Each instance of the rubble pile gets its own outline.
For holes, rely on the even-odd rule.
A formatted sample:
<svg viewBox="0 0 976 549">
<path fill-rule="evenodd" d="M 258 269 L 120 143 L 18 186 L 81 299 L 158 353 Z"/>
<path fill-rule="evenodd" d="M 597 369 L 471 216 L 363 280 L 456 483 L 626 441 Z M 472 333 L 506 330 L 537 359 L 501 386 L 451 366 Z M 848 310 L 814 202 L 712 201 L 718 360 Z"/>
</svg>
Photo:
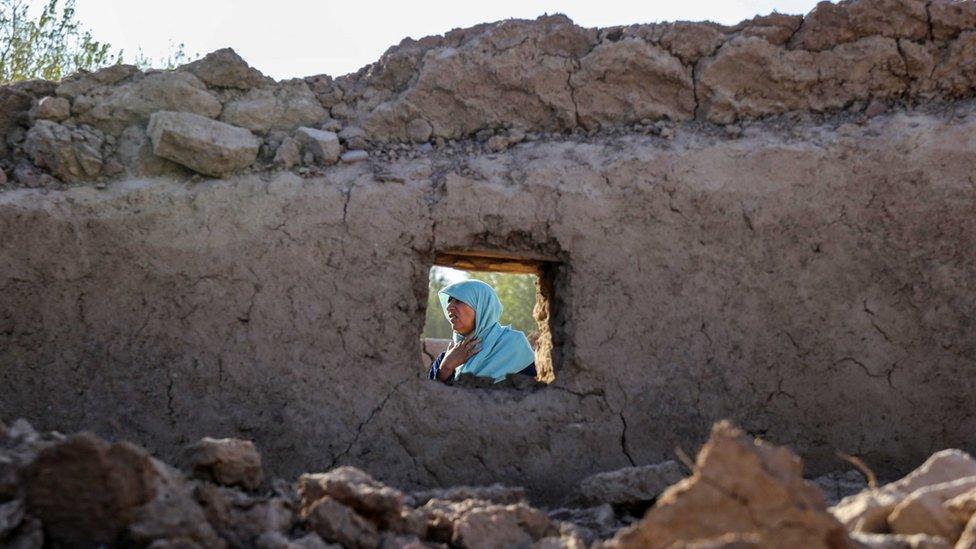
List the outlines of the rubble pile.
<svg viewBox="0 0 976 549">
<path fill-rule="evenodd" d="M 686 478 L 675 461 L 603 473 L 581 480 L 575 508 L 544 509 L 530 505 L 522 488 L 499 485 L 454 487 L 407 493 L 382 483 L 355 467 L 341 466 L 324 473 L 303 474 L 294 482 L 263 479 L 260 454 L 248 440 L 206 438 L 184 449 L 180 471 L 152 457 L 144 449 L 126 442 L 111 443 L 87 432 L 68 436 L 36 432 L 24 419 L 7 427 L 0 424 L 0 543 L 5 547 L 254 547 L 272 549 L 338 547 L 364 548 L 495 547 L 580 548 L 759 547 L 976 548 L 976 460 L 959 450 L 942 450 L 901 480 L 850 495 L 829 509 L 819 485 L 803 478 L 801 460 L 789 450 L 759 441 L 728 422 L 717 422 Z M 642 518 L 621 516 L 620 508 L 641 501 L 653 503 Z"/>
<path fill-rule="evenodd" d="M 786 113 L 850 112 L 874 116 L 894 105 L 971 99 L 974 90 L 973 49 L 976 44 L 976 2 L 950 0 L 846 0 L 837 4 L 822 3 L 805 16 L 772 13 L 731 26 L 686 22 L 643 24 L 596 29 L 580 27 L 562 15 L 484 24 L 418 40 L 407 39 L 358 72 L 336 78 L 320 75 L 275 82 L 250 66 L 231 49 L 223 49 L 171 71 L 143 71 L 125 64 L 73 75 L 60 82 L 31 81 L 0 88 L 0 184 L 32 187 L 157 175 L 224 177 L 233 173 L 272 169 L 310 169 L 369 160 L 387 161 L 437 150 L 500 152 L 519 143 L 566 134 L 624 130 L 670 137 L 675 123 L 696 122 L 724 127 L 731 138 L 741 133 L 740 122 Z"/>
</svg>

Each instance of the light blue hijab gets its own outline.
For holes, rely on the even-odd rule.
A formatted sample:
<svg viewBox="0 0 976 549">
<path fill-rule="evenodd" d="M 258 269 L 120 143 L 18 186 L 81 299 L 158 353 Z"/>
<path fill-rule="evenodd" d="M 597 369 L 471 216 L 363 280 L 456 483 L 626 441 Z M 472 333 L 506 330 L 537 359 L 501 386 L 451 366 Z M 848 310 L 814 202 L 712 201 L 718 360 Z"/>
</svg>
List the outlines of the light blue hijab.
<svg viewBox="0 0 976 549">
<path fill-rule="evenodd" d="M 438 295 L 445 317 L 448 317 L 447 308 L 448 299 L 452 297 L 470 306 L 475 312 L 475 329 L 468 337 L 481 338 L 481 350 L 455 370 L 454 378 L 464 373 L 493 378 L 496 383 L 503 380 L 507 374 L 516 373 L 524 369 L 535 361 L 534 351 L 523 333 L 508 326 L 501 326 L 499 322 L 503 307 L 494 290 L 489 284 L 476 280 L 467 280 L 451 284 L 442 289 Z M 453 342 L 458 343 L 466 338 L 454 331 Z"/>
</svg>

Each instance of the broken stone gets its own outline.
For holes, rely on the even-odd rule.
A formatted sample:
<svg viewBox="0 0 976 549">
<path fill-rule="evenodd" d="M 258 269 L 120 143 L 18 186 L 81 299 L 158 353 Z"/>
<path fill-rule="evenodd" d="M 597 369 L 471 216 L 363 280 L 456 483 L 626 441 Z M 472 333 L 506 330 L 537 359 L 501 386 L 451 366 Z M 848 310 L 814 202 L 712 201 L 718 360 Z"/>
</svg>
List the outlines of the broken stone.
<svg viewBox="0 0 976 549">
<path fill-rule="evenodd" d="M 942 504 L 944 508 L 953 518 L 958 524 L 965 525 L 976 511 L 976 490 L 971 490 L 949 499 Z"/>
<path fill-rule="evenodd" d="M 791 111 L 821 111 L 844 107 L 854 100 L 874 97 L 880 99 L 895 98 L 906 91 L 905 64 L 893 39 L 875 36 L 837 46 L 822 52 L 782 49 L 758 37 L 739 36 L 724 44 L 713 57 L 701 61 L 699 68 L 698 96 L 702 112 L 709 121 L 725 124 L 744 117 L 748 118 Z"/>
<path fill-rule="evenodd" d="M 144 450 L 128 443 L 111 444 L 89 433 L 80 433 L 42 450 L 26 471 L 23 480 L 29 512 L 43 522 L 46 536 L 51 543 L 67 545 L 94 544 L 110 544 L 119 536 L 134 518 L 137 509 L 157 496 L 157 482 L 161 474 L 151 458 Z"/>
<path fill-rule="evenodd" d="M 144 124 L 156 111 L 169 111 L 189 113 L 208 118 L 215 118 L 221 113 L 222 105 L 199 79 L 190 73 L 177 71 L 147 74 L 141 79 L 115 87 L 99 88 L 75 100 L 74 109 L 79 123 L 87 123 L 110 135 L 118 135 L 126 128 L 134 124 Z M 79 109 L 82 97 L 86 98 L 84 111 Z"/>
<path fill-rule="evenodd" d="M 301 162 L 301 152 L 297 140 L 291 137 L 286 137 L 277 148 L 275 154 L 274 163 L 283 167 L 288 170 Z"/>
<path fill-rule="evenodd" d="M 341 159 L 342 162 L 347 164 L 356 163 L 368 160 L 369 156 L 367 151 L 361 150 L 354 150 L 352 151 L 348 151 L 342 154 Z"/>
<path fill-rule="evenodd" d="M 776 540 L 776 545 L 782 547 L 837 547 L 847 543 L 847 535 L 841 524 L 828 513 L 822 495 L 816 486 L 802 478 L 802 461 L 787 449 L 757 441 L 728 422 L 720 422 L 714 426 L 710 437 L 699 453 L 693 475 L 666 490 L 640 522 L 621 531 L 608 543 L 608 547 L 671 547 L 731 534 L 757 535 L 766 540 Z"/>
<path fill-rule="evenodd" d="M 219 487 L 208 483 L 201 483 L 194 490 L 195 498 L 203 508 L 207 520 L 222 538 L 228 541 L 231 546 L 238 547 L 252 546 L 260 535 L 269 532 L 287 533 L 290 529 L 295 518 L 286 499 L 279 497 L 253 497 L 228 488 Z"/>
<path fill-rule="evenodd" d="M 140 72 L 135 65 L 118 64 L 105 67 L 94 72 L 80 71 L 63 79 L 54 92 L 60 97 L 64 97 L 73 100 L 77 97 L 88 93 L 96 88 L 115 84 Z"/>
<path fill-rule="evenodd" d="M 525 489 L 521 487 L 513 487 L 500 484 L 494 484 L 489 486 L 459 486 L 448 488 L 414 492 L 410 496 L 413 505 L 422 505 L 433 499 L 445 501 L 462 501 L 472 499 L 482 500 L 497 504 L 512 504 L 526 501 Z"/>
<path fill-rule="evenodd" d="M 238 486 L 252 490 L 260 486 L 263 479 L 261 456 L 252 441 L 231 438 L 217 439 L 206 437 L 184 449 L 183 464 L 193 477 L 218 483 L 227 486 Z"/>
<path fill-rule="evenodd" d="M 303 516 L 311 529 L 325 540 L 337 542 L 346 547 L 369 549 L 376 547 L 380 540 L 378 529 L 374 525 L 351 509 L 328 496 L 323 496 L 316 501 L 303 511 Z"/>
<path fill-rule="evenodd" d="M 260 85 L 265 79 L 264 75 L 259 71 L 251 67 L 231 48 L 223 48 L 210 53 L 202 58 L 181 67 L 181 69 L 192 73 L 209 86 L 213 87 L 247 89 Z"/>
<path fill-rule="evenodd" d="M 305 81 L 316 96 L 324 108 L 328 109 L 334 106 L 342 100 L 344 93 L 341 87 L 337 85 L 331 76 L 322 74 L 306 77 Z"/>
<path fill-rule="evenodd" d="M 128 538 L 139 546 L 146 546 L 169 543 L 179 546 L 223 548 L 228 544 L 218 536 L 201 507 L 194 499 L 175 471 L 170 470 L 166 480 L 162 482 L 164 489 L 151 501 L 135 510 L 132 522 L 128 528 Z"/>
<path fill-rule="evenodd" d="M 465 513 L 456 521 L 452 540 L 454 544 L 472 548 L 483 547 L 509 547 L 526 546 L 537 540 L 556 534 L 557 532 L 549 517 L 542 511 L 523 504 L 515 504 L 506 506 L 492 505 L 476 507 Z"/>
<path fill-rule="evenodd" d="M 852 532 L 885 533 L 888 527 L 887 519 L 896 506 L 913 492 L 922 488 L 948 482 L 967 477 L 976 476 L 976 461 L 966 453 L 959 450 L 944 450 L 934 454 L 919 467 L 901 479 L 877 489 L 867 490 L 845 498 L 837 505 L 831 508 L 831 513 Z"/>
<path fill-rule="evenodd" d="M 406 498 L 402 492 L 382 484 L 364 472 L 353 467 L 343 466 L 324 473 L 302 475 L 299 479 L 298 492 L 301 498 L 303 509 L 307 509 L 321 498 L 327 496 L 353 509 L 361 515 L 372 520 L 385 529 L 391 524 L 399 522 Z"/>
<path fill-rule="evenodd" d="M 418 118 L 411 121 L 407 126 L 407 134 L 409 139 L 415 143 L 425 143 L 430 140 L 433 130 L 430 124 L 425 120 L 421 118 Z"/>
<path fill-rule="evenodd" d="M 578 110 L 578 117 L 584 128 L 590 129 L 647 118 L 654 119 L 686 120 L 694 117 L 695 103 L 691 74 L 679 59 L 662 49 L 638 39 L 629 39 L 598 45 L 580 61 L 580 69 L 573 74 L 570 80 Z"/>
<path fill-rule="evenodd" d="M 170 160 L 157 156 L 153 151 L 153 145 L 144 128 L 138 125 L 133 125 L 125 129 L 118 138 L 118 144 L 116 150 L 118 161 L 127 173 L 133 176 L 154 176 L 167 175 L 179 177 L 184 177 L 192 173 L 185 167 Z M 108 160 L 103 166 L 103 172 L 110 173 L 107 166 Z"/>
<path fill-rule="evenodd" d="M 551 519 L 568 522 L 592 532 L 594 538 L 598 537 L 604 539 L 612 537 L 622 525 L 617 520 L 613 507 L 606 503 L 598 506 L 586 508 L 568 508 L 551 510 L 548 514 Z M 592 542 L 594 539 L 587 539 L 587 536 L 583 535 L 584 540 Z"/>
<path fill-rule="evenodd" d="M 38 120 L 28 132 L 24 148 L 38 167 L 45 168 L 62 181 L 69 182 L 95 178 L 100 174 L 102 166 L 101 148 L 105 139 L 97 130 L 77 128 L 72 129 L 48 120 Z"/>
<path fill-rule="evenodd" d="M 319 126 L 323 130 L 332 132 L 337 133 L 342 131 L 343 127 L 342 123 L 334 119 L 330 119 Z"/>
<path fill-rule="evenodd" d="M 248 130 L 189 113 L 162 111 L 151 116 L 147 132 L 153 144 L 153 152 L 158 156 L 171 160 L 202 174 L 217 177 L 229 174 L 247 167 L 256 159 L 261 142 Z"/>
<path fill-rule="evenodd" d="M 57 184 L 57 180 L 53 177 L 43 172 L 28 161 L 23 160 L 16 165 L 12 173 L 12 177 L 15 182 L 23 186 L 30 188 L 35 188 L 52 186 Z"/>
<path fill-rule="evenodd" d="M 502 135 L 494 135 L 487 140 L 487 147 L 493 152 L 500 152 L 508 148 L 509 143 L 507 137 Z"/>
<path fill-rule="evenodd" d="M 887 106 L 883 101 L 874 100 L 869 104 L 864 113 L 866 117 L 871 118 L 884 114 L 887 110 Z"/>
<path fill-rule="evenodd" d="M 931 25 L 932 37 L 936 40 L 949 40 L 957 37 L 962 31 L 976 28 L 976 5 L 971 2 L 962 2 L 954 0 L 935 0 L 927 4 Z"/>
<path fill-rule="evenodd" d="M 341 148 L 338 137 L 335 133 L 306 127 L 302 127 L 297 130 L 295 136 L 296 141 L 308 152 L 312 154 L 314 160 L 324 165 L 330 165 L 334 164 L 339 160 L 341 152 Z"/>
<path fill-rule="evenodd" d="M 34 116 L 36 119 L 49 120 L 55 122 L 61 122 L 70 116 L 70 104 L 68 100 L 61 97 L 44 97 L 39 101 L 34 110 Z"/>
<path fill-rule="evenodd" d="M 294 79 L 282 82 L 272 87 L 253 89 L 240 99 L 226 104 L 220 117 L 221 121 L 259 133 L 265 133 L 271 130 L 290 130 L 303 126 L 315 126 L 328 117 L 327 112 L 321 105 L 302 79 Z"/>
<path fill-rule="evenodd" d="M 338 135 L 339 139 L 343 142 L 348 150 L 364 150 L 369 146 L 365 138 L 365 133 L 363 129 L 353 126 L 347 126 L 340 131 Z"/>
<path fill-rule="evenodd" d="M 943 505 L 946 501 L 976 488 L 976 477 L 966 477 L 949 482 L 923 487 L 913 492 L 893 509 L 887 520 L 892 532 L 896 534 L 925 534 L 943 538 L 954 542 L 960 535 L 965 525 L 965 521 L 958 521 Z"/>
<path fill-rule="evenodd" d="M 366 113 L 363 126 L 372 138 L 385 141 L 407 139 L 407 125 L 420 114 L 432 127 L 434 136 L 456 138 L 469 135 L 482 128 L 509 125 L 550 130 L 572 128 L 576 123 L 576 111 L 568 78 L 576 69 L 576 60 L 596 43 L 596 31 L 581 28 L 562 15 L 542 16 L 534 21 L 511 20 L 481 27 L 477 35 L 461 43 L 447 44 L 427 50 L 408 84 L 392 99 Z M 399 48 L 392 48 L 383 57 L 396 56 Z"/>
<path fill-rule="evenodd" d="M 0 504 L 0 541 L 4 540 L 9 534 L 19 527 L 24 518 L 25 512 L 24 504 L 22 500 L 16 499 Z"/>
<path fill-rule="evenodd" d="M 925 3 L 911 0 L 866 0 L 852 1 L 848 0 L 835 4 L 827 2 L 819 2 L 814 9 L 804 17 L 803 22 L 790 43 L 792 48 L 817 51 L 829 49 L 837 45 L 855 41 L 870 36 L 879 36 L 920 41 L 926 38 L 928 31 L 928 17 Z"/>
<path fill-rule="evenodd" d="M 921 534 L 911 535 L 885 534 L 871 534 L 858 532 L 851 535 L 852 540 L 856 542 L 862 547 L 866 549 L 949 549 L 953 546 L 944 539 Z"/>
<path fill-rule="evenodd" d="M 20 130 L 28 124 L 30 111 L 33 100 L 31 94 L 14 86 L 0 86 L 0 158 L 6 157 L 9 153 L 8 148 L 8 143 L 15 140 L 11 139 L 15 130 Z"/>
<path fill-rule="evenodd" d="M 974 515 L 967 523 L 955 546 L 958 549 L 972 549 L 976 548 L 976 515 Z"/>
<path fill-rule="evenodd" d="M 678 482 L 685 477 L 681 468 L 676 461 L 666 461 L 658 464 L 627 468 L 595 474 L 582 480 L 578 490 L 582 501 L 589 506 L 603 503 L 616 504 L 629 504 L 653 501 L 669 486 Z"/>
</svg>

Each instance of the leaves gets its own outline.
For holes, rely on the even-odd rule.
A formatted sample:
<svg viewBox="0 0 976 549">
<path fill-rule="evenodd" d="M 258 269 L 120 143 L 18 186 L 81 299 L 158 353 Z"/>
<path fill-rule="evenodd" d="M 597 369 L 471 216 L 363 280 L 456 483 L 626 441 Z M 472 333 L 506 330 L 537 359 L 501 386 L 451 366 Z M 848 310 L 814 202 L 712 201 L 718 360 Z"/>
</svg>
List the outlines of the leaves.
<svg viewBox="0 0 976 549">
<path fill-rule="evenodd" d="M 110 44 L 96 41 L 88 31 L 83 32 L 75 18 L 75 0 L 65 0 L 64 6 L 59 9 L 59 0 L 49 0 L 36 17 L 31 19 L 26 2 L 19 0 L 0 0 L 0 83 L 39 78 L 50 80 L 57 80 L 80 69 L 90 70 L 121 61 L 121 52 L 112 55 Z"/>
<path fill-rule="evenodd" d="M 61 0 L 48 0 L 37 16 L 32 18 L 25 0 L 0 0 L 0 84 L 32 79 L 43 79 L 57 81 L 79 70 L 93 70 L 126 61 L 123 50 L 113 51 L 110 44 L 95 40 L 91 33 L 83 29 L 76 19 L 75 0 L 65 0 L 60 8 Z M 170 54 L 163 58 L 154 60 L 144 55 L 140 48 L 130 62 L 142 69 L 153 67 L 171 69 L 190 61 L 200 55 L 189 56 L 186 52 L 184 43 L 170 45 Z"/>
</svg>

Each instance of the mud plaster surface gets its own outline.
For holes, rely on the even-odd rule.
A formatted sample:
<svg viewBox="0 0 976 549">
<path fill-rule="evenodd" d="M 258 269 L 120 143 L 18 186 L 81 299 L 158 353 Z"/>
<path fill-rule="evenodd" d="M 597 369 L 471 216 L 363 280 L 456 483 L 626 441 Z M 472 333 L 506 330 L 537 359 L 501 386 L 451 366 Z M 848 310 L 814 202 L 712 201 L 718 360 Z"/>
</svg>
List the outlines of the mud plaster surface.
<svg viewBox="0 0 976 549">
<path fill-rule="evenodd" d="M 668 459 L 677 445 L 692 452 L 715 419 L 730 418 L 752 432 L 791 445 L 808 460 L 810 474 L 837 468 L 835 449 L 860 455 L 881 474 L 903 472 L 938 448 L 955 447 L 976 451 L 973 441 L 976 285 L 976 120 L 900 113 L 860 126 L 795 128 L 791 135 L 757 130 L 731 141 L 682 130 L 673 142 L 647 136 L 525 143 L 499 154 L 336 167 L 322 177 L 303 179 L 290 173 L 243 176 L 191 185 L 162 178 L 119 181 L 100 191 L 85 185 L 61 191 L 17 189 L 0 193 L 0 418 L 24 416 L 41 428 L 92 429 L 105 436 L 133 439 L 168 459 L 184 444 L 205 435 L 253 438 L 273 474 L 287 476 L 346 463 L 363 467 L 383 481 L 406 487 L 498 482 L 527 486 L 536 501 L 560 501 L 585 474 Z M 417 361 L 430 264 L 438 250 L 479 247 L 559 259 L 553 329 L 559 337 L 554 385 L 538 391 L 463 390 L 427 381 Z M 378 181 L 373 170 L 404 176 L 404 183 Z"/>
</svg>

